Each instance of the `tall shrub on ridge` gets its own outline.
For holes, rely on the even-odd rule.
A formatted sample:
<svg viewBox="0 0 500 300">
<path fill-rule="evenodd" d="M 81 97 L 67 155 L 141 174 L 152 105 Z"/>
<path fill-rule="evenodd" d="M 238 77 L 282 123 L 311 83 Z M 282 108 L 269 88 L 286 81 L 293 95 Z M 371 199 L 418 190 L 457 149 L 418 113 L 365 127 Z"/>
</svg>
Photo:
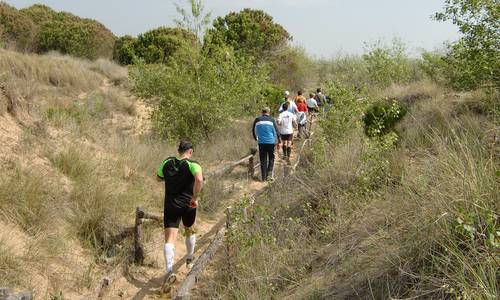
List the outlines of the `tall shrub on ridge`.
<svg viewBox="0 0 500 300">
<path fill-rule="evenodd" d="M 34 22 L 27 16 L 23 14 L 16 9 L 3 2 L 0 2 L 0 40 L 3 46 L 11 46 L 20 51 L 34 51 L 37 47 L 37 42 L 38 28 Z"/>
<path fill-rule="evenodd" d="M 65 54 L 91 59 L 96 59 L 100 57 L 108 58 L 112 58 L 115 39 L 114 34 L 103 25 L 95 20 L 81 18 L 72 14 L 65 12 L 57 12 L 46 6 L 42 5 L 36 5 L 20 10 L 23 14 L 30 17 L 39 27 L 40 31 L 37 51 L 43 53 L 48 51 L 55 50 Z"/>
<path fill-rule="evenodd" d="M 157 132 L 168 138 L 178 138 L 187 137 L 193 140 L 198 141 L 203 138 L 209 139 L 211 133 L 230 124 L 232 117 L 240 116 L 252 110 L 261 103 L 262 97 L 261 90 L 265 85 L 266 75 L 264 69 L 255 66 L 251 60 L 237 56 L 228 48 L 222 48 L 212 49 L 210 54 L 191 47 L 186 47 L 178 50 L 175 56 L 169 58 L 166 64 L 156 64 L 148 65 L 140 63 L 132 68 L 130 74 L 132 88 L 136 94 L 149 100 L 154 109 L 152 117 Z"/>
<path fill-rule="evenodd" d="M 215 19 L 213 23 L 213 28 L 208 30 L 204 41 L 209 45 L 229 45 L 238 52 L 248 55 L 260 60 L 264 59 L 275 51 L 283 48 L 291 39 L 290 34 L 279 24 L 274 22 L 273 17 L 261 10 L 255 10 L 247 8 L 238 13 L 232 12 L 225 16 Z"/>
</svg>

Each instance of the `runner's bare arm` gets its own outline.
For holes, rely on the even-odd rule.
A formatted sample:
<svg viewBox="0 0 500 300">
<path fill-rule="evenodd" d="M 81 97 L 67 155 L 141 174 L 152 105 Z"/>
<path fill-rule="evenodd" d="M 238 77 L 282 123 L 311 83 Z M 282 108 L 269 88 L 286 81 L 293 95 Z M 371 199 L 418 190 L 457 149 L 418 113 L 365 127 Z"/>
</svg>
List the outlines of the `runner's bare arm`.
<svg viewBox="0 0 500 300">
<path fill-rule="evenodd" d="M 195 180 L 193 188 L 193 197 L 191 201 L 190 206 L 194 208 L 197 207 L 197 199 L 199 195 L 201 192 L 203 185 L 203 176 L 202 172 L 196 172 L 198 173 L 194 174 L 194 178 Z"/>
</svg>

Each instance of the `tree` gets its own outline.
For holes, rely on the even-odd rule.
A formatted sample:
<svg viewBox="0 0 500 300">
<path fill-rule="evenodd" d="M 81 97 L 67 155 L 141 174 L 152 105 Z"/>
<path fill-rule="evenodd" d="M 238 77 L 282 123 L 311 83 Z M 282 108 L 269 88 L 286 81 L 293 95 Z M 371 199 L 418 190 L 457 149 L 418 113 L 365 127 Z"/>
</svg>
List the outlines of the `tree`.
<svg viewBox="0 0 500 300">
<path fill-rule="evenodd" d="M 213 28 L 208 30 L 205 40 L 205 44 L 214 45 L 228 45 L 237 51 L 254 57 L 260 60 L 281 49 L 291 40 L 290 34 L 279 24 L 275 23 L 272 17 L 261 10 L 255 10 L 247 8 L 237 13 L 233 12 L 223 17 L 216 18 L 213 23 Z"/>
<path fill-rule="evenodd" d="M 231 119 L 252 110 L 262 101 L 261 91 L 265 85 L 266 75 L 263 69 L 255 67 L 251 60 L 235 55 L 231 49 L 226 47 L 212 49 L 210 56 L 196 48 L 182 48 L 165 64 L 158 64 L 148 65 L 141 63 L 134 65 L 130 72 L 131 86 L 136 94 L 148 100 L 154 109 L 152 119 L 156 129 L 160 134 L 168 138 L 188 138 L 197 141 L 203 138 L 210 138 L 210 134 L 216 130 L 228 125 Z"/>
<path fill-rule="evenodd" d="M 210 23 L 211 17 L 211 12 L 205 13 L 205 9 L 204 7 L 203 0 L 186 0 L 190 9 L 190 14 L 180 3 L 174 3 L 177 11 L 182 18 L 183 19 L 175 19 L 174 21 L 178 27 L 183 28 L 191 32 L 197 36 L 200 43 L 203 42 L 204 33 Z"/>
<path fill-rule="evenodd" d="M 194 34 L 187 30 L 180 28 L 161 27 L 149 31 L 143 34 L 139 35 L 134 47 L 136 56 L 143 59 L 147 63 L 164 63 L 181 48 L 186 47 L 191 48 L 193 47 L 198 48 L 199 46 L 197 38 Z"/>
<path fill-rule="evenodd" d="M 363 58 L 366 63 L 369 76 L 371 82 L 380 86 L 385 87 L 393 83 L 408 83 L 412 77 L 412 67 L 406 53 L 406 47 L 404 43 L 398 39 L 394 39 L 391 47 L 383 45 L 380 41 L 374 44 L 367 46 L 367 53 L 363 55 Z"/>
<path fill-rule="evenodd" d="M 498 0 L 445 0 L 444 11 L 435 14 L 435 19 L 441 21 L 451 20 L 453 24 L 457 25 L 460 31 L 463 35 L 458 42 L 450 46 L 449 51 L 445 58 L 450 68 L 446 71 L 452 87 L 459 89 L 474 89 L 483 86 L 490 86 L 495 85 L 498 90 L 500 83 L 500 21 L 500 4 Z"/>
<path fill-rule="evenodd" d="M 82 18 L 66 12 L 56 12 L 47 6 L 41 5 L 35 5 L 21 10 L 23 14 L 30 17 L 39 26 L 40 30 L 37 52 L 46 52 L 51 50 L 55 50 L 65 54 L 92 59 L 101 57 L 112 58 L 114 44 L 116 39 L 113 33 L 102 24 L 94 20 Z"/>
<path fill-rule="evenodd" d="M 0 35 L 1 41 L 5 43 L 5 46 L 12 46 L 18 50 L 23 51 L 34 51 L 37 47 L 37 42 L 38 28 L 33 21 L 15 8 L 8 5 L 0 1 Z"/>
</svg>

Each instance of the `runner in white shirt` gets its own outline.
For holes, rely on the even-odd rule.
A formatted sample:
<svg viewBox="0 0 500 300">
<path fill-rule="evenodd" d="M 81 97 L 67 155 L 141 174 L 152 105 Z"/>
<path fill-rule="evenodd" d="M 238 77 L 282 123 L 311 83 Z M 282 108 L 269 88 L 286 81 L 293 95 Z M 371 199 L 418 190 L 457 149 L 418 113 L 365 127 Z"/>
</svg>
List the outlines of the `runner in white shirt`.
<svg viewBox="0 0 500 300">
<path fill-rule="evenodd" d="M 299 112 L 296 104 L 293 100 L 289 99 L 281 105 L 279 111 L 280 113 L 287 110 L 292 113 L 295 114 L 297 114 Z M 289 104 L 286 106 L 289 107 L 285 109 L 284 106 L 285 103 Z"/>
<path fill-rule="evenodd" d="M 319 107 L 317 102 L 314 98 L 315 95 L 314 94 L 310 94 L 310 97 L 306 102 L 308 109 L 311 113 L 313 112 L 317 112 L 319 111 Z"/>
<path fill-rule="evenodd" d="M 285 102 L 283 105 L 283 112 L 281 112 L 277 120 L 280 129 L 279 129 L 282 141 L 283 141 L 282 149 L 283 149 L 284 158 L 290 163 L 291 148 L 292 144 L 294 129 L 297 125 L 297 116 L 293 113 L 289 111 L 289 103 Z"/>
</svg>

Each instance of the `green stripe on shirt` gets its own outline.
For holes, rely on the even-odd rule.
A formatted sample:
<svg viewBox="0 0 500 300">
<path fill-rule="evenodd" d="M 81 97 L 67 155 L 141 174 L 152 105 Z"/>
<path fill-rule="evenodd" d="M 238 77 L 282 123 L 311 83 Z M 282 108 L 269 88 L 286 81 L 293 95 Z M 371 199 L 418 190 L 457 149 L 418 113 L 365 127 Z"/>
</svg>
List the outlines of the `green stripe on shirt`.
<svg viewBox="0 0 500 300">
<path fill-rule="evenodd" d="M 157 176 L 161 178 L 164 178 L 163 169 L 166 163 L 172 160 L 173 159 L 168 159 L 164 160 L 157 170 Z"/>
<path fill-rule="evenodd" d="M 198 173 L 202 172 L 202 168 L 198 163 L 187 160 L 188 164 L 190 170 L 193 176 L 194 175 Z"/>
</svg>

